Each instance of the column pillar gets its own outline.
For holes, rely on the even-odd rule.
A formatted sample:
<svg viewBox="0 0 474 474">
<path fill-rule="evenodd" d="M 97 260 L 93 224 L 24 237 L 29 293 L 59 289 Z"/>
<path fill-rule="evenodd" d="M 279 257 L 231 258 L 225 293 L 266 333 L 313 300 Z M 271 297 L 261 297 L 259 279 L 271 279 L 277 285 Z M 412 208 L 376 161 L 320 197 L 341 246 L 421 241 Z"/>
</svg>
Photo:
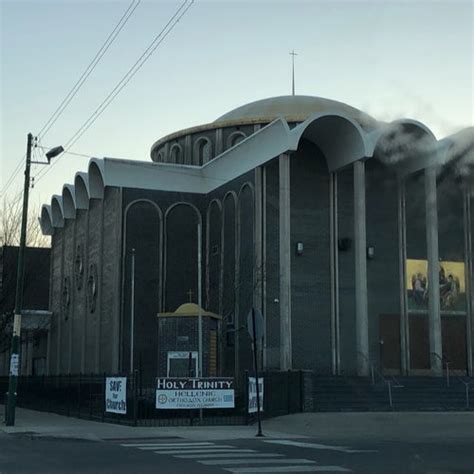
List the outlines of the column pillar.
<svg viewBox="0 0 474 474">
<path fill-rule="evenodd" d="M 291 324 L 291 256 L 290 249 L 291 245 L 290 220 L 290 158 L 288 154 L 282 154 L 279 158 L 279 223 L 280 287 L 280 370 L 290 370 L 292 367 L 292 347 Z"/>
<path fill-rule="evenodd" d="M 399 244 L 399 271 L 400 293 L 400 336 L 401 364 L 402 374 L 409 375 L 410 365 L 409 330 L 409 321 L 408 306 L 406 284 L 406 262 L 407 258 L 406 235 L 406 205 L 405 184 L 403 180 L 398 180 L 398 222 Z"/>
<path fill-rule="evenodd" d="M 330 207 L 329 213 L 330 221 L 330 264 L 331 286 L 331 341 L 332 363 L 332 375 L 340 375 L 340 341 L 339 318 L 339 286 L 338 241 L 338 201 L 337 196 L 338 192 L 337 177 L 337 173 L 330 173 L 329 203 Z"/>
<path fill-rule="evenodd" d="M 263 264 L 264 259 L 263 246 L 263 175 L 262 168 L 261 166 L 254 169 L 254 187 L 255 191 L 254 196 L 255 203 L 254 207 L 255 211 L 254 215 L 255 221 L 254 227 L 255 229 L 255 254 L 254 283 L 254 294 L 253 301 L 254 307 L 258 308 L 262 313 L 265 321 L 265 314 L 263 310 L 263 281 L 264 277 Z M 262 352 L 261 341 L 259 341 L 259 356 Z M 263 364 L 263 359 L 259 361 Z"/>
<path fill-rule="evenodd" d="M 442 375 L 443 368 L 442 363 L 439 357 L 442 357 L 441 319 L 440 310 L 439 266 L 438 227 L 437 204 L 436 175 L 436 168 L 430 167 L 425 170 L 425 188 L 426 222 L 427 253 L 428 267 L 428 310 L 430 351 L 431 369 L 434 375 Z"/>
<path fill-rule="evenodd" d="M 357 160 L 354 164 L 354 229 L 355 251 L 355 289 L 356 333 L 357 367 L 357 375 L 366 377 L 369 373 L 369 352 L 368 329 L 368 305 L 367 282 L 366 233 L 366 216 L 365 163 Z"/>
<path fill-rule="evenodd" d="M 255 193 L 255 263 L 255 267 L 254 276 L 255 280 L 254 289 L 255 287 L 254 296 L 254 306 L 262 312 L 262 296 L 263 270 L 262 266 L 263 262 L 262 244 L 263 232 L 262 217 L 263 213 L 262 198 L 262 167 L 257 167 L 254 171 Z"/>
<path fill-rule="evenodd" d="M 463 192 L 464 202 L 464 226 L 465 256 L 465 282 L 467 310 L 466 315 L 466 332 L 467 354 L 467 367 L 469 376 L 473 376 L 473 313 L 474 309 L 473 294 L 473 280 L 472 242 L 471 225 L 471 197 L 470 190 L 466 187 Z"/>
</svg>

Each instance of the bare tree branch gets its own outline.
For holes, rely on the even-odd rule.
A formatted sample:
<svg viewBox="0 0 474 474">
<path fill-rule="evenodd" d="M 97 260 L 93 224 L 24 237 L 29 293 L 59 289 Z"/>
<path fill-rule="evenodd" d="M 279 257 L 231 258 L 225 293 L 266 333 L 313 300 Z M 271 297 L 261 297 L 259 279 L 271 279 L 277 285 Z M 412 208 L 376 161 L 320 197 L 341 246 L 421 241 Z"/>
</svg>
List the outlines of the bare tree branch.
<svg viewBox="0 0 474 474">
<path fill-rule="evenodd" d="M 5 195 L 1 203 L 0 212 L 0 246 L 18 246 L 20 239 L 23 200 L 21 196 L 14 198 Z M 39 205 L 30 205 L 29 208 L 27 228 L 27 240 L 26 245 L 29 247 L 50 247 L 50 237 L 42 234 L 38 219 L 40 212 Z"/>
</svg>

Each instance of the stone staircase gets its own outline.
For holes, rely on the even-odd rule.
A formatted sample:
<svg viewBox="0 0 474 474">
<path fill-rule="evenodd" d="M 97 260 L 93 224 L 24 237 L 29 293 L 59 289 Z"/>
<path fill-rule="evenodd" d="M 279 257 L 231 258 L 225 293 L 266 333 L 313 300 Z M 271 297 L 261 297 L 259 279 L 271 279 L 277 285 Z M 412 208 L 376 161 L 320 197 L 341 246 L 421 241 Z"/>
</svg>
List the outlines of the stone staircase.
<svg viewBox="0 0 474 474">
<path fill-rule="evenodd" d="M 384 380 L 378 379 L 376 384 L 372 384 L 370 378 L 345 376 L 321 376 L 315 375 L 313 381 L 313 403 L 314 411 L 386 411 L 390 410 L 399 411 L 434 411 L 467 410 L 466 395 L 466 386 L 461 380 L 469 382 L 469 409 L 474 411 L 474 380 L 463 377 L 451 377 L 450 382 L 450 387 L 446 387 L 446 379 L 441 377 L 417 376 L 392 378 L 388 376 Z M 390 397 L 388 387 L 390 381 L 392 402 L 390 405 Z"/>
</svg>

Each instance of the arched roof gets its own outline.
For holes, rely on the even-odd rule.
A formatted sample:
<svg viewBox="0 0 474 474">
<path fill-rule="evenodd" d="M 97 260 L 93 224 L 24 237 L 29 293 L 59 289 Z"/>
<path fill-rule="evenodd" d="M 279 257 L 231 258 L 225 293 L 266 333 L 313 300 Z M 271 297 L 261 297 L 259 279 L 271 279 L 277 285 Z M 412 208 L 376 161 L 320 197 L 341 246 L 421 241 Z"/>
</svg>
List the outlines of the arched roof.
<svg viewBox="0 0 474 474">
<path fill-rule="evenodd" d="M 315 114 L 323 114 L 329 112 L 333 113 L 335 112 L 352 119 L 356 121 L 364 128 L 374 128 L 377 123 L 375 119 L 359 110 L 344 103 L 319 97 L 298 95 L 292 96 L 293 95 L 285 96 L 273 97 L 260 100 L 246 104 L 230 111 L 218 118 L 214 123 L 234 121 L 252 121 L 264 119 L 270 122 L 278 117 L 284 117 L 287 122 L 300 122 Z"/>
</svg>

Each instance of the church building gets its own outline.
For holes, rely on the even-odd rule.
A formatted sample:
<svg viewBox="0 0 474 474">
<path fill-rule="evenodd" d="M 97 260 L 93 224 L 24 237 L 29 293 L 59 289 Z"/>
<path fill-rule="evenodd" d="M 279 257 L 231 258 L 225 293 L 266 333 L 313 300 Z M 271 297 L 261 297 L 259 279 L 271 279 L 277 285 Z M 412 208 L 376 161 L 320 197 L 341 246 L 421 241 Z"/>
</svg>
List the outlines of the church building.
<svg viewBox="0 0 474 474">
<path fill-rule="evenodd" d="M 325 374 L 368 374 L 372 362 L 388 373 L 440 375 L 448 359 L 452 369 L 473 373 L 474 325 L 473 237 L 474 229 L 474 128 L 438 140 L 426 125 L 408 118 L 385 124 L 344 103 L 322 98 L 296 95 L 270 98 L 246 104 L 219 117 L 215 122 L 181 130 L 157 140 L 151 147 L 151 161 L 91 158 L 87 171 L 78 173 L 41 210 L 42 233 L 52 236 L 50 283 L 50 324 L 47 349 L 48 374 L 130 372 L 131 362 L 145 374 L 163 376 L 168 352 L 186 352 L 190 336 L 173 329 L 174 339 L 160 344 L 159 331 L 161 316 L 174 314 L 183 304 L 198 303 L 198 288 L 203 311 L 207 312 L 220 341 L 212 356 L 213 373 L 232 377 L 252 368 L 251 345 L 246 326 L 249 310 L 254 306 L 264 314 L 265 332 L 260 360 L 264 369 L 306 369 Z"/>
</svg>

